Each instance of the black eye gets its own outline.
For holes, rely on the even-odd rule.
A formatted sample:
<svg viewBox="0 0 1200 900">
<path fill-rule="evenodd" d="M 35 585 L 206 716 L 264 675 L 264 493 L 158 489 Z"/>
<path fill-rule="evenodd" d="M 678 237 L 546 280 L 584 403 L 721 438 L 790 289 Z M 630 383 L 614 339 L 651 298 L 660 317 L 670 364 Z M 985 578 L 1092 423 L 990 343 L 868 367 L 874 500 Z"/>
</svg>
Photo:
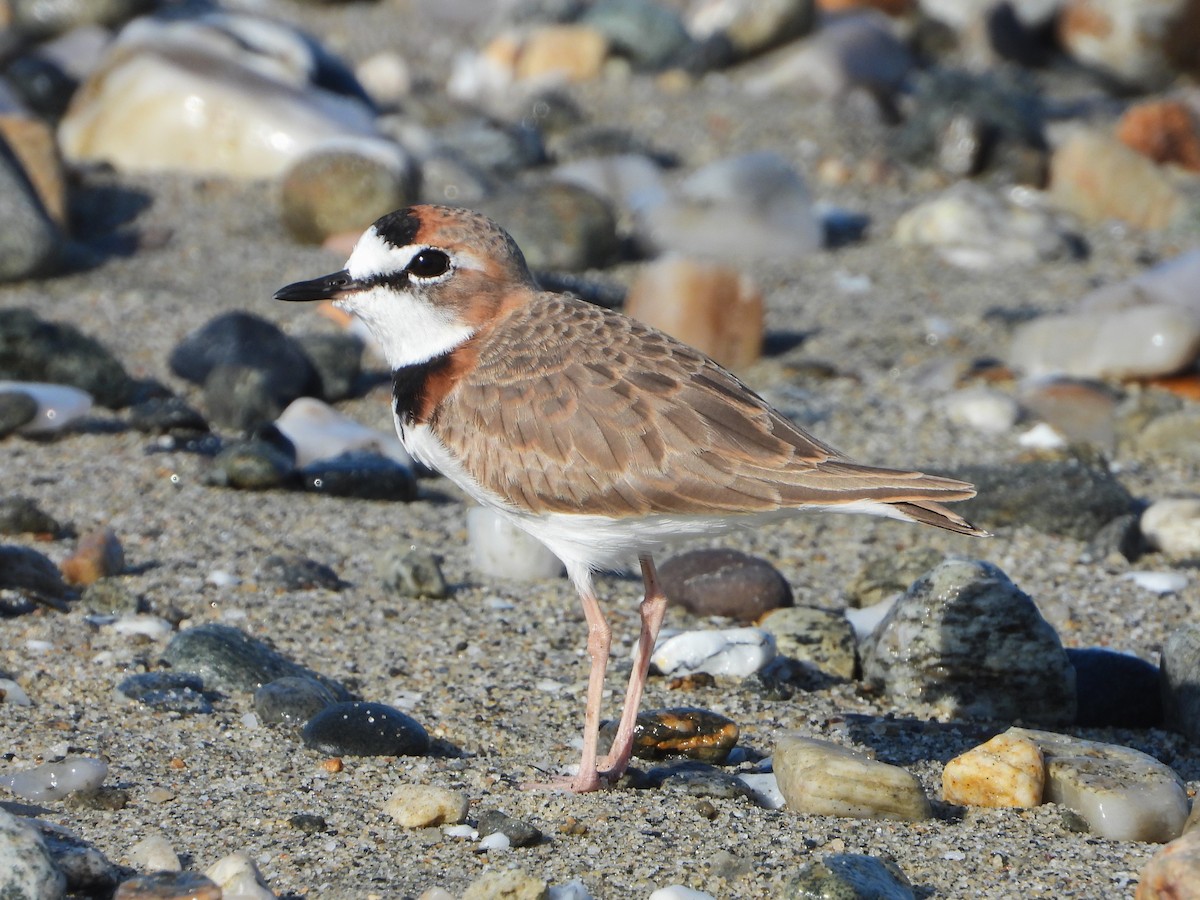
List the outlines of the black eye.
<svg viewBox="0 0 1200 900">
<path fill-rule="evenodd" d="M 434 278 L 444 274 L 450 269 L 450 259 L 447 254 L 439 250 L 431 249 L 426 249 L 419 252 L 410 262 L 406 268 L 408 273 L 419 278 Z"/>
</svg>

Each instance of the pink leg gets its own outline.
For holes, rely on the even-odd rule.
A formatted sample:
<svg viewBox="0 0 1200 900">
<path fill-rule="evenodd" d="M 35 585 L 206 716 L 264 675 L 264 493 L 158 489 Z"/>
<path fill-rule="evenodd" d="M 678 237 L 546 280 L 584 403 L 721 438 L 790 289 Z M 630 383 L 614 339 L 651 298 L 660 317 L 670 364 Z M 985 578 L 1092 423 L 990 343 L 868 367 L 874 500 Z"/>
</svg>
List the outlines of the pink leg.
<svg viewBox="0 0 1200 900">
<path fill-rule="evenodd" d="M 616 735 L 609 753 L 603 762 L 605 770 L 601 777 L 610 782 L 616 781 L 624 774 L 632 756 L 636 718 L 647 677 L 651 657 L 664 617 L 667 601 L 659 586 L 653 560 L 647 553 L 639 557 L 645 588 L 645 595 L 640 607 L 641 628 L 637 654 L 628 685 L 624 706 Z"/>
</svg>

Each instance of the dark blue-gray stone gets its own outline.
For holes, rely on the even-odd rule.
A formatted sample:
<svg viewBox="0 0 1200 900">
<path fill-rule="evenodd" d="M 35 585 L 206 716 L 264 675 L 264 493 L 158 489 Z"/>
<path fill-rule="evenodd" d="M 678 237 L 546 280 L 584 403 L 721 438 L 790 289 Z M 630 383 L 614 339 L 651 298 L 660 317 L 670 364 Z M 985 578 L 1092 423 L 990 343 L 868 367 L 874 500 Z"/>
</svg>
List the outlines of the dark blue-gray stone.
<svg viewBox="0 0 1200 900">
<path fill-rule="evenodd" d="M 300 727 L 324 708 L 338 701 L 338 696 L 326 686 L 312 678 L 295 676 L 285 676 L 262 686 L 254 694 L 255 711 L 263 724 L 280 724 Z"/>
<path fill-rule="evenodd" d="M 296 554 L 274 555 L 265 558 L 259 570 L 259 577 L 268 582 L 271 582 L 288 591 L 319 589 L 340 591 L 345 585 L 334 570 L 326 565 Z"/>
<path fill-rule="evenodd" d="M 413 471 L 388 457 L 366 451 L 352 451 L 330 459 L 315 461 L 299 471 L 304 490 L 332 496 L 359 499 L 409 502 L 417 497 L 417 483 Z"/>
<path fill-rule="evenodd" d="M 1163 717 L 1159 668 L 1135 656 L 1102 648 L 1067 648 L 1066 653 L 1076 673 L 1077 714 L 1076 725 L 1092 727 L 1150 728 L 1160 725 Z"/>
<path fill-rule="evenodd" d="M 29 394 L 24 391 L 16 390 L 5 390 L 0 392 L 0 438 L 6 437 L 33 420 L 37 414 L 39 409 L 37 401 Z"/>
<path fill-rule="evenodd" d="M 204 694 L 204 682 L 198 675 L 186 672 L 151 672 L 131 676 L 122 681 L 117 690 L 124 696 L 155 709 L 186 714 L 210 714 L 213 710 L 212 704 Z"/>
<path fill-rule="evenodd" d="M 342 702 L 328 706 L 312 717 L 300 733 L 306 746 L 330 756 L 420 756 L 429 752 L 430 740 L 425 730 L 416 720 L 385 704 L 368 702 Z"/>
<path fill-rule="evenodd" d="M 0 497 L 0 534 L 43 534 L 58 535 L 62 530 L 62 525 L 55 519 L 46 513 L 31 499 L 17 495 Z"/>
<path fill-rule="evenodd" d="M 133 397 L 136 385 L 122 365 L 106 348 L 71 325 L 46 321 L 27 309 L 8 309 L 0 317 L 0 380 L 43 382 L 73 386 L 89 392 L 99 405 L 111 408 L 123 408 Z"/>
</svg>

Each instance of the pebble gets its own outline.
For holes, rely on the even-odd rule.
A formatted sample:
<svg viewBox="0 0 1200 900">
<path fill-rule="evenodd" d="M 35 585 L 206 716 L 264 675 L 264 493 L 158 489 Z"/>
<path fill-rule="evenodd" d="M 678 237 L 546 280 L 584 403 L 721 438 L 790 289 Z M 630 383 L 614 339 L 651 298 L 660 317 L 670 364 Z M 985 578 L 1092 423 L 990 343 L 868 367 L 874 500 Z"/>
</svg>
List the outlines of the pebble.
<svg viewBox="0 0 1200 900">
<path fill-rule="evenodd" d="M 786 802 L 779 789 L 776 777 L 772 771 L 766 773 L 742 773 L 737 776 L 748 788 L 755 803 L 760 806 L 767 809 L 782 809 Z"/>
<path fill-rule="evenodd" d="M 450 588 L 444 576 L 438 559 L 427 551 L 413 546 L 405 550 L 385 548 L 376 558 L 375 571 L 383 587 L 397 596 L 432 599 L 444 599 L 450 595 Z"/>
<path fill-rule="evenodd" d="M 778 742 L 773 758 L 773 766 L 779 788 L 786 800 L 786 807 L 800 813 L 858 818 L 920 821 L 931 818 L 931 808 L 918 780 L 903 768 L 880 762 L 831 742 L 789 735 Z"/>
<path fill-rule="evenodd" d="M 73 597 L 73 592 L 63 579 L 57 566 L 43 554 L 29 548 L 0 545 L 0 589 L 14 591 L 30 599 L 63 611 L 67 609 L 66 601 Z"/>
<path fill-rule="evenodd" d="M 636 68 L 653 70 L 663 68 L 680 56 L 690 43 L 691 39 L 679 15 L 672 9 L 649 0 L 602 0 L 589 6 L 579 20 L 580 24 L 593 28 L 605 37 L 611 51 L 628 58 Z"/>
<path fill-rule="evenodd" d="M 1125 573 L 1121 576 L 1123 580 L 1131 581 L 1140 588 L 1154 594 L 1162 595 L 1177 593 L 1183 590 L 1188 584 L 1188 577 L 1182 572 L 1136 570 Z"/>
<path fill-rule="evenodd" d="M 1134 104 L 1125 110 L 1116 126 L 1116 137 L 1127 146 L 1156 163 L 1176 165 L 1191 171 L 1200 171 L 1200 136 L 1192 113 L 1186 104 L 1176 100 L 1153 99 Z"/>
<path fill-rule="evenodd" d="M 767 612 L 758 625 L 771 634 L 775 641 L 778 653 L 782 656 L 810 664 L 825 674 L 842 679 L 850 680 L 854 678 L 858 665 L 854 628 L 844 614 L 808 607 L 786 607 Z"/>
<path fill-rule="evenodd" d="M 320 387 L 319 393 L 326 401 L 336 402 L 354 397 L 362 373 L 363 339 L 355 333 L 322 331 L 299 334 L 292 339 L 309 359 L 315 369 Z M 388 450 L 388 455 L 395 455 L 403 449 L 392 433 L 394 439 Z"/>
<path fill-rule="evenodd" d="M 211 468 L 205 474 L 206 483 L 215 486 L 247 490 L 265 490 L 287 486 L 295 479 L 295 469 L 292 456 L 265 440 L 254 439 L 233 443 L 223 448 L 213 460 Z"/>
<path fill-rule="evenodd" d="M 920 577 L 944 561 L 946 557 L 943 552 L 927 546 L 904 548 L 898 552 L 872 558 L 865 563 L 850 582 L 846 590 L 848 600 L 853 607 L 872 607 L 907 590 Z"/>
<path fill-rule="evenodd" d="M 305 668 L 232 626 L 214 623 L 208 623 L 179 631 L 162 653 L 162 659 L 178 671 L 195 673 L 201 677 L 206 689 L 224 692 L 250 692 L 285 675 L 314 678 L 334 692 L 340 700 L 348 699 L 349 694 L 340 684 Z"/>
<path fill-rule="evenodd" d="M 210 429 L 208 423 L 200 412 L 180 398 L 173 396 L 150 398 L 131 407 L 129 411 L 129 425 L 138 431 L 150 434 L 165 434 L 187 437 L 208 433 Z"/>
<path fill-rule="evenodd" d="M 1167 639 L 1162 650 L 1161 668 L 1163 689 L 1162 694 L 1166 726 L 1183 734 L 1194 743 L 1200 744 L 1200 625 L 1187 623 L 1173 631 Z"/>
<path fill-rule="evenodd" d="M 538 26 L 525 35 L 518 45 L 513 63 L 513 74 L 516 80 L 552 84 L 562 81 L 581 82 L 594 79 L 599 76 L 610 49 L 607 39 L 599 29 L 582 25 L 563 24 Z M 507 52 L 506 48 L 494 45 L 496 51 Z"/>
<path fill-rule="evenodd" d="M 29 498 L 17 495 L 0 496 L 0 535 L 34 534 L 59 535 L 64 527 L 55 519 L 41 509 L 37 502 Z"/>
<path fill-rule="evenodd" d="M 1079 239 L 1061 223 L 1059 215 L 1045 207 L 1034 193 L 1016 187 L 1001 195 L 979 183 L 962 181 L 955 184 L 938 196 L 909 210 L 896 223 L 893 238 L 902 245 L 932 246 L 944 261 L 975 272 L 1070 258 L 1078 255 Z"/>
<path fill-rule="evenodd" d="M 48 802 L 60 800 L 74 792 L 86 793 L 93 792 L 100 787 L 108 772 L 108 766 L 103 760 L 86 757 L 72 757 L 60 762 L 47 763 L 9 775 L 0 777 L 0 784 L 6 787 L 14 794 L 23 799 L 36 802 Z"/>
<path fill-rule="evenodd" d="M 1076 724 L 1087 727 L 1152 728 L 1161 726 L 1163 715 L 1160 693 L 1160 672 L 1158 667 L 1133 655 L 1104 648 L 1067 648 L 1067 656 L 1076 673 L 1077 714 Z"/>
<path fill-rule="evenodd" d="M 269 25 L 266 20 L 226 13 L 199 19 L 141 19 L 124 30 L 75 95 L 58 129 L 63 155 L 71 162 L 106 162 L 123 172 L 172 170 L 216 174 L 237 178 L 271 178 L 281 175 L 293 160 L 327 140 L 375 134 L 370 109 L 358 99 L 333 93 L 307 82 L 306 66 L 311 65 L 311 45 L 284 25 Z"/>
<path fill-rule="evenodd" d="M 465 820 L 469 805 L 468 797 L 461 791 L 428 785 L 409 784 L 397 786 L 384 805 L 384 812 L 403 828 L 424 828 L 442 825 L 453 825 L 461 823 Z"/>
<path fill-rule="evenodd" d="M 953 423 L 966 426 L 986 434 L 998 436 L 1011 431 L 1019 420 L 1021 412 L 1020 404 L 1009 395 L 987 388 L 971 388 L 953 393 L 942 400 L 941 405 L 948 419 Z"/>
<path fill-rule="evenodd" d="M 137 875 L 121 883 L 113 896 L 113 900 L 222 900 L 223 893 L 220 887 L 208 877 L 199 873 L 178 871 L 163 871 L 141 875 Z"/>
<path fill-rule="evenodd" d="M 125 568 L 124 550 L 114 530 L 110 527 L 106 526 L 85 533 L 80 539 L 74 552 L 63 561 L 60 566 L 66 581 L 73 585 L 89 585 L 103 578 L 121 574 Z"/>
<path fill-rule="evenodd" d="M 638 713 L 634 729 L 634 757 L 651 760 L 679 757 L 715 764 L 723 763 L 736 745 L 740 732 L 735 722 L 727 717 L 709 710 L 691 707 L 678 707 L 669 709 L 643 710 Z M 601 729 L 601 745 L 610 745 L 616 733 L 617 722 L 609 720 Z"/>
<path fill-rule="evenodd" d="M 0 440 L 14 433 L 34 420 L 39 411 L 39 405 L 36 399 L 26 390 L 2 389 L 0 393 Z"/>
<path fill-rule="evenodd" d="M 511 847 L 523 847 L 532 846 L 541 842 L 544 834 L 535 826 L 522 820 L 514 818 L 499 810 L 489 809 L 479 811 L 477 818 L 477 829 L 480 836 L 485 838 L 497 834 L 504 835 Z"/>
<path fill-rule="evenodd" d="M 319 589 L 337 591 L 343 589 L 346 585 L 332 568 L 316 561 L 296 554 L 272 554 L 264 559 L 258 569 L 258 577 L 286 591 L 314 590 Z"/>
<path fill-rule="evenodd" d="M 134 635 L 144 637 L 152 641 L 166 640 L 175 631 L 172 623 L 158 616 L 138 613 L 136 611 L 120 614 L 108 625 L 115 633 L 123 635 Z M 97 593 L 90 588 L 84 594 L 84 602 L 87 603 L 88 595 Z M 137 603 L 136 598 L 131 598 L 133 604 Z"/>
<path fill-rule="evenodd" d="M 1133 509 L 1133 498 L 1099 456 L 1085 454 L 1059 459 L 1039 459 L 996 465 L 967 465 L 955 470 L 954 475 L 969 481 L 977 487 L 978 495 L 958 506 L 958 511 L 972 521 L 990 529 L 1023 526 L 1050 534 L 1067 536 L 1083 541 L 1091 539 L 1104 525 Z"/>
<path fill-rule="evenodd" d="M 54 863 L 46 844 L 39 832 L 21 819 L 0 808 L 0 895 L 7 897 L 53 900 L 65 896 L 66 878 Z"/>
<path fill-rule="evenodd" d="M 221 888 L 221 896 L 227 900 L 274 900 L 275 895 L 267 886 L 254 861 L 246 851 L 238 851 L 223 857 L 206 870 L 205 875 Z"/>
<path fill-rule="evenodd" d="M 60 826 L 39 822 L 41 835 L 56 867 L 65 876 L 67 896 L 110 896 L 119 879 L 119 871 L 98 848 Z"/>
<path fill-rule="evenodd" d="M 1165 845 L 1143 868 L 1139 875 L 1135 900 L 1196 900 L 1200 893 L 1200 830 L 1194 829 Z"/>
<path fill-rule="evenodd" d="M 1180 216 L 1185 207 L 1184 201 L 1166 174 L 1154 163 L 1124 145 L 1114 137 L 1090 131 L 1079 131 L 1062 142 L 1051 155 L 1049 197 L 1052 203 L 1090 223 L 1100 223 L 1114 218 L 1138 228 L 1156 230 L 1165 228 Z"/>
<path fill-rule="evenodd" d="M 1143 512 L 1139 520 L 1139 526 L 1150 548 L 1174 559 L 1185 560 L 1200 560 L 1200 497 L 1175 497 L 1156 500 Z"/>
<path fill-rule="evenodd" d="M 561 561 L 541 543 L 492 509 L 484 507 L 473 507 L 467 511 L 468 545 L 474 570 L 479 576 L 520 581 L 534 581 L 561 577 L 564 571 Z"/>
<path fill-rule="evenodd" d="M 1042 804 L 1046 777 L 1045 765 L 1041 750 L 1033 740 L 1022 735 L 1004 732 L 954 758 L 945 765 L 942 775 L 942 793 L 944 802 L 963 806 L 999 808 L 1030 808 Z"/>
<path fill-rule="evenodd" d="M 12 155 L 6 153 L 0 160 L 0 202 L 5 210 L 5 227 L 0 237 L 0 282 L 16 281 L 47 273 L 57 268 L 63 239 L 31 185 L 24 169 Z"/>
<path fill-rule="evenodd" d="M 670 604 L 680 606 L 695 616 L 725 616 L 743 622 L 751 622 L 780 607 L 790 607 L 793 601 L 791 588 L 780 572 L 767 561 L 739 551 L 724 549 L 697 549 L 672 556 L 658 566 L 659 583 Z"/>
<path fill-rule="evenodd" d="M 701 351 L 729 369 L 740 372 L 759 360 L 762 351 L 765 324 L 763 295 L 748 275 L 733 267 L 674 255 L 668 255 L 642 266 L 630 287 L 625 306 L 625 313 L 668 334 Z"/>
<path fill-rule="evenodd" d="M 649 900 L 717 900 L 714 896 L 706 892 L 679 884 L 673 884 L 653 891 L 649 896 Z"/>
<path fill-rule="evenodd" d="M 746 59 L 805 35 L 813 28 L 818 18 L 813 0 L 705 0 L 691 6 L 686 21 L 688 31 L 696 41 L 711 42 L 718 38 L 729 46 L 731 60 Z"/>
<path fill-rule="evenodd" d="M 1115 418 L 1119 393 L 1100 381 L 1062 376 L 1046 376 L 1023 380 L 1019 387 L 1020 404 L 1033 416 L 1044 421 L 1038 424 L 1050 426 L 1056 438 L 1056 447 L 1061 447 L 1064 442 L 1090 444 L 1105 450 L 1111 450 L 1115 440 L 1116 425 Z"/>
<path fill-rule="evenodd" d="M 333 235 L 361 233 L 377 219 L 391 211 L 409 206 L 417 200 L 417 171 L 415 162 L 398 146 L 372 137 L 321 143 L 296 158 L 281 176 L 281 220 L 290 234 L 302 243 L 320 244 Z"/>
<path fill-rule="evenodd" d="M 618 257 L 619 245 L 615 215 L 605 199 L 582 187 L 559 181 L 548 181 L 517 191 L 505 192 L 478 205 L 478 209 L 504 227 L 520 245 L 530 269 L 574 272 L 609 265 Z"/>
<path fill-rule="evenodd" d="M 777 656 L 774 640 L 770 633 L 760 628 L 735 628 L 721 630 L 689 631 L 659 638 L 651 658 L 651 666 L 663 675 L 679 675 L 701 672 L 717 675 L 745 677 L 757 672 Z"/>
<path fill-rule="evenodd" d="M 1200 460 L 1200 443 L 1194 439 L 1200 428 L 1200 409 L 1185 408 L 1177 411 L 1165 413 L 1152 419 L 1138 431 L 1126 424 L 1122 430 L 1128 432 L 1138 452 L 1152 456 L 1175 457 L 1182 461 L 1193 462 Z"/>
<path fill-rule="evenodd" d="M 423 756 L 429 752 L 430 740 L 425 730 L 416 720 L 385 704 L 365 702 L 339 702 L 326 707 L 311 718 L 301 731 L 301 736 L 306 746 L 330 756 Z"/>
<path fill-rule="evenodd" d="M 1181 834 L 1188 812 L 1187 794 L 1183 782 L 1170 768 L 1147 754 L 1129 748 L 1048 732 L 1013 727 L 1008 733 L 1031 740 L 1038 745 L 1046 762 L 1045 801 L 1061 804 L 1082 816 L 1091 832 L 1106 839 L 1157 842 L 1171 841 Z"/>
<path fill-rule="evenodd" d="M 81 419 L 91 410 L 93 403 L 91 395 L 81 389 L 64 385 L 30 382 L 0 381 L 0 390 L 10 394 L 23 395 L 34 403 L 34 414 L 15 430 L 20 434 L 32 436 L 46 436 L 66 430 L 69 426 Z"/>
<path fill-rule="evenodd" d="M 784 900 L 831 900 L 838 897 L 847 900 L 915 900 L 917 895 L 907 877 L 893 861 L 862 854 L 829 854 L 819 861 L 806 864 L 797 875 L 788 880 L 780 896 Z"/>
<path fill-rule="evenodd" d="M 542 879 L 527 873 L 522 868 L 506 868 L 486 871 L 467 886 L 462 895 L 461 900 L 540 900 L 549 900 L 549 885 Z"/>
<path fill-rule="evenodd" d="M 304 490 L 335 497 L 398 502 L 410 502 L 418 497 L 417 481 L 411 465 L 399 462 L 392 457 L 366 450 L 351 450 L 331 458 L 314 461 L 299 470 L 299 477 Z"/>
<path fill-rule="evenodd" d="M 1194 5 L 1188 0 L 1160 0 L 1156 2 L 1131 2 L 1127 0 L 1067 0 L 1063 3 L 1057 30 L 1062 46 L 1075 61 L 1090 69 L 1097 70 L 1135 91 L 1151 91 L 1165 88 L 1180 70 L 1195 72 L 1196 62 L 1192 50 L 1200 39 Z"/>
<path fill-rule="evenodd" d="M 767 264 L 780 257 L 795 259 L 817 250 L 823 242 L 823 229 L 804 180 L 787 160 L 773 152 L 761 151 L 715 161 L 685 177 L 669 200 L 648 206 L 640 212 L 638 230 L 645 244 L 660 252 L 670 251 L 741 267 Z M 729 241 L 729 234 L 738 234 L 738 241 Z"/>
<path fill-rule="evenodd" d="M 182 866 L 175 850 L 170 841 L 160 832 L 153 832 L 129 848 L 126 857 L 133 868 L 143 871 L 151 872 L 182 871 Z"/>
<path fill-rule="evenodd" d="M 116 690 L 119 694 L 157 710 L 179 713 L 183 715 L 198 714 L 206 715 L 213 712 L 213 705 L 204 692 L 204 683 L 199 676 L 184 672 L 150 672 L 130 676 L 122 681 Z"/>
<path fill-rule="evenodd" d="M 1075 673 L 1052 626 L 1042 616 L 1033 600 L 1017 588 L 995 564 L 954 557 L 920 578 L 896 604 L 863 649 L 863 679 L 884 688 L 894 705 L 951 718 L 963 717 L 1048 723 L 1072 723 L 1076 715 Z"/>
<path fill-rule="evenodd" d="M 18 683 L 11 679 L 7 678 L 0 678 L 0 703 L 15 706 L 31 706 L 32 702 L 25 691 Z"/>
<path fill-rule="evenodd" d="M 299 728 L 317 713 L 339 700 L 336 693 L 317 680 L 302 676 L 284 676 L 261 686 L 255 691 L 253 699 L 255 712 L 263 724 L 281 724 Z"/>
</svg>

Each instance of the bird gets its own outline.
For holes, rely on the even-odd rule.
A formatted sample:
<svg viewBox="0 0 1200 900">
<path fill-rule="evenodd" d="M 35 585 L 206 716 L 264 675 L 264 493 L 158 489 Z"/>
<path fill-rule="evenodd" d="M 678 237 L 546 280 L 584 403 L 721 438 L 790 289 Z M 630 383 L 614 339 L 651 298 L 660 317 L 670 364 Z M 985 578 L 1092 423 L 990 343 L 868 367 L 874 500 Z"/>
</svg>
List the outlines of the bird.
<svg viewBox="0 0 1200 900">
<path fill-rule="evenodd" d="M 468 209 L 421 205 L 390 212 L 366 228 L 341 271 L 282 287 L 273 296 L 280 301 L 327 301 L 360 320 L 375 339 L 392 371 L 392 413 L 400 439 L 411 455 L 537 539 L 561 560 L 582 604 L 590 663 L 580 764 L 576 774 L 548 784 L 581 793 L 615 785 L 631 762 L 637 713 L 667 602 L 655 571 L 654 554 L 670 543 L 812 510 L 866 513 L 930 525 L 969 535 L 987 534 L 941 504 L 974 497 L 974 485 L 950 478 L 857 463 L 792 423 L 734 375 L 696 349 L 617 311 L 539 288 L 516 241 L 494 221 Z M 610 753 L 599 759 L 598 732 L 612 634 L 593 584 L 596 572 L 623 569 L 636 555 L 643 580 L 639 642 Z"/>
</svg>

